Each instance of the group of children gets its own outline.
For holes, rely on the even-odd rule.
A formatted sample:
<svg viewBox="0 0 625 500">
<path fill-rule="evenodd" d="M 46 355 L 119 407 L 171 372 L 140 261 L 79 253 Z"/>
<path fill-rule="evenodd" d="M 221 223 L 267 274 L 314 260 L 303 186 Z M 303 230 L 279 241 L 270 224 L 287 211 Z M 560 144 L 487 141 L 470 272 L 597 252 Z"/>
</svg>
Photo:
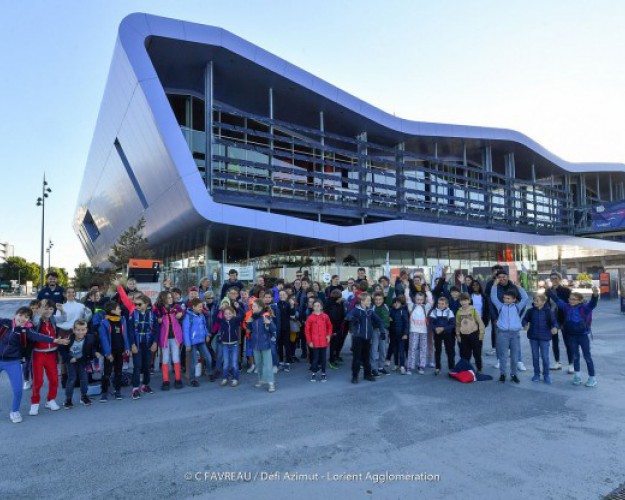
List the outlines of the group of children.
<svg viewBox="0 0 625 500">
<path fill-rule="evenodd" d="M 271 289 L 261 279 L 248 292 L 232 269 L 218 299 L 205 278 L 184 297 L 181 290 L 172 287 L 161 292 L 153 303 L 130 279 L 125 287 L 115 281 L 116 294 L 111 299 L 103 297 L 95 285 L 82 303 L 77 301 L 74 288 L 63 290 L 63 296 L 33 301 L 28 308 L 19 308 L 13 319 L 0 321 L 0 372 L 7 371 L 14 395 L 10 419 L 16 423 L 23 420 L 19 411 L 23 390 L 32 387 L 30 415 L 38 415 L 44 375 L 48 378 L 48 391 L 45 407 L 54 411 L 61 408 L 56 402 L 59 383 L 59 360 L 67 410 L 73 408 L 73 393 L 77 382 L 80 387 L 80 404 L 90 406 L 88 380 L 101 373 L 100 402 L 108 402 L 111 381 L 115 399 L 122 399 L 124 369 L 132 359 L 131 396 L 135 400 L 154 392 L 150 386 L 152 373 L 160 368 L 163 392 L 170 389 L 170 367 L 173 367 L 174 388 L 183 388 L 183 371 L 190 386 L 197 387 L 203 372 L 223 386 L 237 387 L 243 362 L 247 361 L 247 372 L 259 374 L 255 386 L 275 392 L 275 374 L 290 371 L 293 362 L 309 362 L 311 382 L 326 382 L 326 368 L 337 369 L 344 363 L 341 355 L 346 338 L 351 337 L 352 383 L 358 383 L 362 366 L 367 382 L 396 370 L 403 375 L 424 374 L 427 368 L 434 368 L 434 375 L 440 374 L 443 348 L 446 354 L 448 370 L 454 371 L 458 346 L 460 358 L 470 361 L 473 357 L 478 372 L 483 371 L 482 348 L 486 326 L 491 321 L 501 383 L 506 381 L 509 356 L 511 381 L 519 384 L 520 333 L 525 327 L 530 342 L 535 380 L 550 383 L 549 345 L 559 328 L 567 332 L 567 349 L 574 351 L 574 384 L 581 384 L 579 348 L 583 353 L 589 372 L 588 387 L 596 385 L 589 338 L 592 312 L 597 303 L 598 289 L 587 304 L 580 294 L 572 293 L 566 303 L 552 290 L 534 296 L 533 307 L 525 310 L 530 298 L 522 287 L 511 283 L 503 269 L 497 269 L 485 293 L 478 281 L 467 280 L 463 287 L 449 286 L 449 279 L 439 278 L 431 290 L 419 274 L 410 280 L 406 272 L 393 282 L 384 276 L 376 284 L 367 281 L 363 268 L 344 288 L 335 275 L 325 290 L 304 276 L 290 284 L 278 279 Z M 558 321 L 548 301 L 553 301 L 562 320 Z M 59 292 L 52 286 L 48 296 Z"/>
</svg>

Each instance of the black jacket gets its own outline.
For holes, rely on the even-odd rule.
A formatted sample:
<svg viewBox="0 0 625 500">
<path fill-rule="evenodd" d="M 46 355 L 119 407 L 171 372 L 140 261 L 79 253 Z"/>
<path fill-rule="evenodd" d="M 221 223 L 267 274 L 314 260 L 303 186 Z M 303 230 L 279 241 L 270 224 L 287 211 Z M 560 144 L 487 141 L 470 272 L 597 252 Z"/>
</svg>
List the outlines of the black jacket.
<svg viewBox="0 0 625 500">
<path fill-rule="evenodd" d="M 89 333 L 85 335 L 83 347 L 83 356 L 81 359 L 86 362 L 92 361 L 95 357 L 96 349 L 96 341 L 95 336 Z M 74 343 L 75 339 L 75 334 L 71 333 L 69 338 L 70 342 L 68 346 L 64 347 L 64 351 L 67 351 L 67 362 L 69 362 L 71 358 L 71 348 Z"/>
</svg>

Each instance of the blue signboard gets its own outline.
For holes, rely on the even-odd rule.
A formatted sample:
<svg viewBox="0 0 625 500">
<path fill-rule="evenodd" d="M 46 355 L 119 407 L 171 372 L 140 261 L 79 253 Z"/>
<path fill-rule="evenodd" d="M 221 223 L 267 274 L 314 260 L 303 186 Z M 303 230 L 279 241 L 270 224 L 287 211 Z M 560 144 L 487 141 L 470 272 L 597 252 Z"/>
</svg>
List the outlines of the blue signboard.
<svg viewBox="0 0 625 500">
<path fill-rule="evenodd" d="M 595 230 L 620 229 L 625 228 L 625 202 L 621 201 L 620 202 L 604 203 L 593 208 L 592 217 L 592 229 Z"/>
</svg>

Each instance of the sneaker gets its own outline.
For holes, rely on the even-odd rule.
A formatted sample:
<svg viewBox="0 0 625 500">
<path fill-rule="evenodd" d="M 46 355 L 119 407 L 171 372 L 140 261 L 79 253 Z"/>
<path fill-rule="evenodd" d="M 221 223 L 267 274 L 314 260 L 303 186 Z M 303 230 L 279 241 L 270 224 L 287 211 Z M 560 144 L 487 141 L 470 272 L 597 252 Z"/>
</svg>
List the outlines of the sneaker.
<svg viewBox="0 0 625 500">
<path fill-rule="evenodd" d="M 256 369 L 256 365 L 254 364 L 253 364 L 247 369 L 247 373 L 254 373 Z"/>
<path fill-rule="evenodd" d="M 199 382 L 195 379 L 194 379 L 190 382 L 190 386 L 196 388 L 200 386 Z M 182 383 L 181 384 L 182 386 Z"/>
<path fill-rule="evenodd" d="M 326 375 L 324 372 L 321 376 L 321 382 L 325 382 L 327 381 L 326 376 Z"/>
<path fill-rule="evenodd" d="M 429 362 L 427 366 L 430 368 L 435 368 L 435 363 L 431 362 L 430 364 Z"/>
<path fill-rule="evenodd" d="M 569 374 L 573 374 L 575 373 L 574 369 L 574 365 L 573 364 L 569 364 L 567 372 Z"/>
<path fill-rule="evenodd" d="M 375 377 L 380 377 L 380 373 L 376 370 L 372 370 L 372 376 Z"/>
<path fill-rule="evenodd" d="M 487 350 L 483 353 L 487 356 L 493 356 L 494 354 L 494 349 L 489 349 L 491 350 Z"/>
<path fill-rule="evenodd" d="M 371 382 L 375 382 L 376 380 L 375 376 L 371 375 L 367 376 L 365 376 L 364 379 Z"/>
<path fill-rule="evenodd" d="M 284 362 L 280 362 L 278 366 L 278 370 L 280 371 L 283 371 L 284 369 Z"/>
<path fill-rule="evenodd" d="M 316 382 L 317 381 L 316 378 L 316 373 L 312 373 L 310 381 L 312 382 Z"/>
<path fill-rule="evenodd" d="M 259 381 L 254 384 L 254 387 L 259 388 L 261 388 L 264 384 L 264 382 Z"/>
<path fill-rule="evenodd" d="M 31 382 L 29 381 L 24 381 L 23 386 L 23 390 L 25 391 L 30 389 L 31 387 Z M 18 413 L 20 412 L 15 412 Z M 20 417 L 21 419 L 21 414 Z"/>
<path fill-rule="evenodd" d="M 153 394 L 154 392 L 149 385 L 143 385 L 141 388 L 142 393 Z"/>
<path fill-rule="evenodd" d="M 337 370 L 338 368 L 338 366 L 337 365 L 332 363 L 328 363 L 328 367 L 333 370 Z"/>
<path fill-rule="evenodd" d="M 163 382 L 161 386 L 161 390 L 164 391 L 169 391 L 170 389 L 170 383 L 168 382 Z"/>
<path fill-rule="evenodd" d="M 389 361 L 391 360 L 385 360 L 384 366 L 386 367 L 390 367 L 391 362 Z"/>
<path fill-rule="evenodd" d="M 517 364 L 517 370 L 520 371 L 527 371 L 527 369 L 523 362 L 521 361 L 520 360 Z"/>
<path fill-rule="evenodd" d="M 276 374 L 278 373 L 278 366 L 273 366 L 273 373 Z"/>
<path fill-rule="evenodd" d="M 289 371 L 290 373 L 290 364 L 288 363 L 286 363 L 284 369 L 284 371 L 288 373 Z"/>
<path fill-rule="evenodd" d="M 493 368 L 498 369 L 500 368 L 500 363 L 498 360 L 493 366 Z"/>
<path fill-rule="evenodd" d="M 400 370 L 400 367 L 396 365 L 392 367 L 391 371 L 396 371 Z"/>
<path fill-rule="evenodd" d="M 419 368 L 417 372 L 422 375 L 426 373 L 425 372 L 424 368 Z"/>
<path fill-rule="evenodd" d="M 407 371 L 405 368 L 405 367 L 402 366 L 400 369 L 400 374 L 403 375 L 409 374 L 410 375 L 412 374 L 410 370 Z"/>
<path fill-rule="evenodd" d="M 23 419 L 20 412 L 18 411 L 16 412 L 10 412 L 9 417 L 12 423 L 16 423 L 14 424 L 20 423 L 24 420 Z"/>
<path fill-rule="evenodd" d="M 35 416 L 39 414 L 39 404 L 31 404 L 30 410 L 29 411 L 29 415 L 31 416 Z"/>
<path fill-rule="evenodd" d="M 49 409 L 52 411 L 56 411 L 60 409 L 60 407 L 56 402 L 55 400 L 50 400 L 45 403 L 45 408 Z"/>
<path fill-rule="evenodd" d="M 220 386 L 226 386 L 228 384 L 228 380 L 226 379 L 222 379 L 220 383 Z"/>
<path fill-rule="evenodd" d="M 384 376 L 390 375 L 390 373 L 386 368 L 382 368 L 379 372 L 381 375 L 386 375 Z"/>
<path fill-rule="evenodd" d="M 358 381 L 359 383 L 358 377 L 352 377 L 351 382 L 353 384 L 358 384 Z"/>
<path fill-rule="evenodd" d="M 545 376 L 544 379 L 544 383 L 546 384 L 550 384 L 552 383 L 551 380 L 550 376 Z"/>
<path fill-rule="evenodd" d="M 506 379 L 506 376 L 503 374 L 501 374 L 499 378 L 499 382 L 504 383 L 505 383 Z"/>
<path fill-rule="evenodd" d="M 276 388 L 275 390 L 275 384 L 271 383 L 270 383 L 268 387 L 268 392 L 271 393 L 275 392 Z"/>
<path fill-rule="evenodd" d="M 254 367 L 253 372 L 251 373 L 258 374 L 258 367 Z"/>
<path fill-rule="evenodd" d="M 435 376 L 439 375 L 440 371 L 441 370 L 437 368 L 436 370 L 435 368 L 434 374 Z"/>
<path fill-rule="evenodd" d="M 232 386 L 230 387 L 237 387 L 239 384 L 238 380 L 232 380 L 230 385 Z"/>
<path fill-rule="evenodd" d="M 174 384 L 175 389 L 181 389 L 183 388 L 183 384 L 181 380 L 176 380 Z"/>
<path fill-rule="evenodd" d="M 74 408 L 74 406 L 71 400 L 66 400 L 63 405 L 63 408 L 66 410 L 70 410 Z"/>
<path fill-rule="evenodd" d="M 552 364 L 551 364 L 549 368 L 551 370 L 560 370 L 562 369 L 562 365 L 560 362 L 556 362 Z"/>
<path fill-rule="evenodd" d="M 104 393 L 102 393 L 100 397 L 100 403 L 104 403 L 108 402 L 108 394 Z"/>
<path fill-rule="evenodd" d="M 138 388 L 132 390 L 132 398 L 133 400 L 137 400 L 141 398 L 140 390 Z"/>
<path fill-rule="evenodd" d="M 120 391 L 115 391 L 115 392 L 114 396 L 116 400 L 123 400 L 123 397 Z"/>
<path fill-rule="evenodd" d="M 589 377 L 585 385 L 587 387 L 595 387 L 597 384 L 597 382 L 594 376 L 589 376 Z"/>
<path fill-rule="evenodd" d="M 514 383 L 519 384 L 520 382 L 519 377 L 518 379 L 517 375 L 513 375 L 512 374 L 511 379 Z"/>
<path fill-rule="evenodd" d="M 92 404 L 92 400 L 86 395 L 82 395 L 80 401 L 81 405 L 87 406 L 91 406 Z"/>
<path fill-rule="evenodd" d="M 534 382 L 540 382 L 540 375 L 536 374 L 532 377 L 531 381 Z"/>
<path fill-rule="evenodd" d="M 582 381 L 580 376 L 577 374 L 575 374 L 573 379 L 572 382 L 573 385 L 581 385 Z"/>
</svg>

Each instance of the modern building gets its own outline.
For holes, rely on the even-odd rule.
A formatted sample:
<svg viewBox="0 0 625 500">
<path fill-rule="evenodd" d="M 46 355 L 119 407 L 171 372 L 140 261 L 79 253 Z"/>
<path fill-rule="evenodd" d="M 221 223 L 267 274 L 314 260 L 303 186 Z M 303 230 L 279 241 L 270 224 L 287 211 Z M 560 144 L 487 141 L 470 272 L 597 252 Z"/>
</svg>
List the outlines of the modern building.
<svg viewBox="0 0 625 500">
<path fill-rule="evenodd" d="M 265 270 L 304 265 L 320 272 L 335 272 L 343 266 L 362 265 L 379 274 L 386 268 L 403 266 L 432 268 L 441 264 L 472 271 L 504 260 L 514 268 L 536 271 L 536 246 L 578 247 L 625 252 L 620 228 L 602 228 L 595 219 L 597 205 L 625 201 L 625 164 L 568 163 L 519 132 L 496 128 L 417 122 L 392 116 L 223 29 L 143 14 L 132 14 L 122 22 L 76 208 L 74 228 L 94 266 L 106 262 L 109 250 L 121 233 L 144 216 L 149 243 L 176 279 L 192 281 L 203 275 L 219 273 L 222 263 L 254 263 Z"/>
<path fill-rule="evenodd" d="M 15 256 L 14 253 L 14 246 L 8 242 L 0 242 L 0 266 L 6 263 L 7 259 Z"/>
</svg>

